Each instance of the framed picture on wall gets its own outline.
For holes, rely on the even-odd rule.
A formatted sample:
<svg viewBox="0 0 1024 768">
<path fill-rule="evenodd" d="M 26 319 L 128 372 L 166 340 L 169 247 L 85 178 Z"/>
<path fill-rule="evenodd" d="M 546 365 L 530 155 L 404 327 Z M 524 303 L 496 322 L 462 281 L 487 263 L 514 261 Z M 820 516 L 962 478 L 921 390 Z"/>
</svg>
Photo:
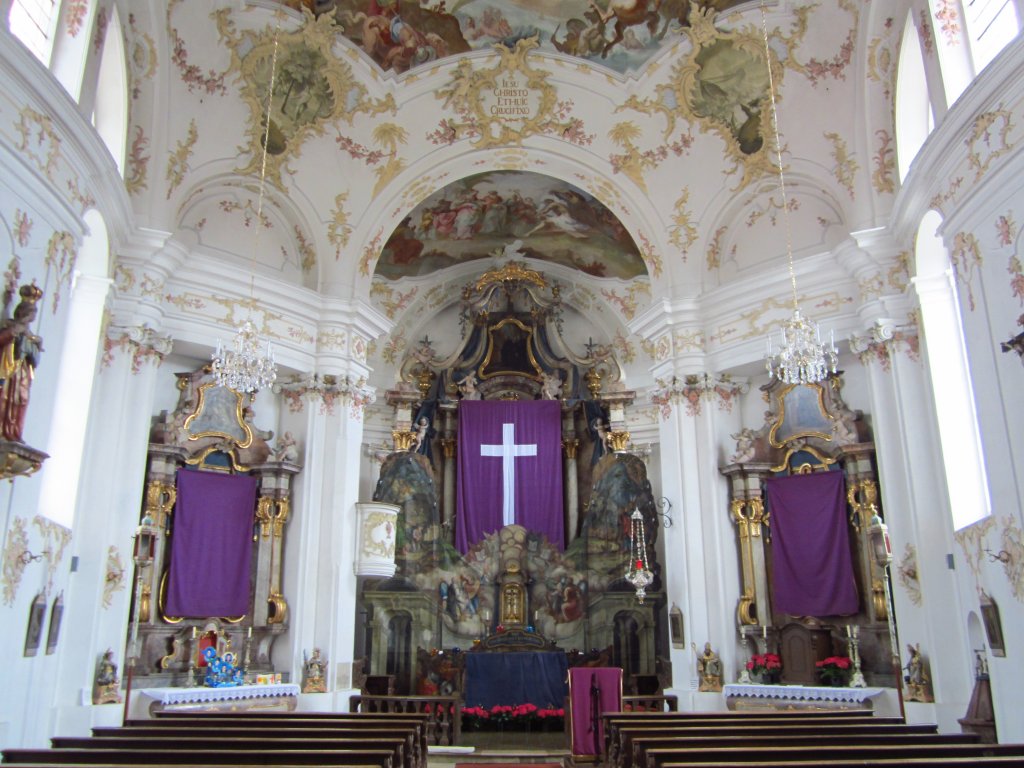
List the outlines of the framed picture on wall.
<svg viewBox="0 0 1024 768">
<path fill-rule="evenodd" d="M 998 606 L 994 600 L 986 593 L 982 592 L 981 601 L 981 612 L 990 651 L 994 657 L 1006 657 L 1005 645 Z"/>
<path fill-rule="evenodd" d="M 684 618 L 682 612 L 676 604 L 673 604 L 669 614 L 669 622 L 672 646 L 675 648 L 685 648 L 684 625 Z"/>
<path fill-rule="evenodd" d="M 64 607 L 63 602 L 63 593 L 61 592 L 54 600 L 51 608 L 45 654 L 50 655 L 55 652 L 58 641 Z"/>
<path fill-rule="evenodd" d="M 24 648 L 24 656 L 29 657 L 36 655 L 40 645 L 43 626 L 45 621 L 46 599 L 44 594 L 40 591 L 31 604 Z"/>
</svg>

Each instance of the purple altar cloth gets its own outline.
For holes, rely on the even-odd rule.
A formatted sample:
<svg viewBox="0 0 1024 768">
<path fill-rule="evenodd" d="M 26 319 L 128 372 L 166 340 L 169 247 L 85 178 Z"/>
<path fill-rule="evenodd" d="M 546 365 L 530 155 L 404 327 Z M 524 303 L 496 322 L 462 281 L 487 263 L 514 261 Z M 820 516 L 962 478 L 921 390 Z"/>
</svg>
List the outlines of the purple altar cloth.
<svg viewBox="0 0 1024 768">
<path fill-rule="evenodd" d="M 603 754 L 605 746 L 603 712 L 622 712 L 622 670 L 618 668 L 575 667 L 569 670 L 569 687 L 571 730 L 571 752 L 573 756 L 593 756 Z"/>
<path fill-rule="evenodd" d="M 765 482 L 772 529 L 773 606 L 776 610 L 799 616 L 831 616 L 856 614 L 860 606 L 852 565 L 845 512 L 846 504 L 843 472 L 834 471 L 772 478 Z"/>
<path fill-rule="evenodd" d="M 239 617 L 250 611 L 250 579 L 253 527 L 256 502 L 256 477 L 180 469 L 177 474 L 177 499 L 174 514 L 166 609 L 167 615 L 177 617 Z"/>
</svg>

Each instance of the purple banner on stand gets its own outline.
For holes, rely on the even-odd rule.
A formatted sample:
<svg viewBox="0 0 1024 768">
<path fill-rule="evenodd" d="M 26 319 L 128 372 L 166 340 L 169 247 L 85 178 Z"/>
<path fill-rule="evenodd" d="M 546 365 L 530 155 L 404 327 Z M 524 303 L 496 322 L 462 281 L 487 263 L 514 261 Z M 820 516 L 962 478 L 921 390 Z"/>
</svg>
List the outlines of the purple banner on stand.
<svg viewBox="0 0 1024 768">
<path fill-rule="evenodd" d="M 607 712 L 614 713 L 622 711 L 622 670 L 618 668 L 575 667 L 569 670 L 569 689 L 571 728 L 571 752 L 573 756 L 591 756 L 603 754 L 605 749 L 604 731 L 602 714 Z"/>
<path fill-rule="evenodd" d="M 772 535 L 773 608 L 796 616 L 822 616 L 851 615 L 858 612 L 859 603 L 849 546 L 843 472 L 833 471 L 767 479 L 766 488 Z"/>
<path fill-rule="evenodd" d="M 487 535 L 507 525 L 516 524 L 546 536 L 560 551 L 564 544 L 561 443 L 561 404 L 557 400 L 541 401 L 461 401 L 459 406 L 457 511 L 456 546 L 463 553 Z"/>
<path fill-rule="evenodd" d="M 174 617 L 238 617 L 250 612 L 250 579 L 253 527 L 257 490 L 256 477 L 184 470 L 177 472 L 177 497 L 173 518 L 173 534 L 170 540 L 171 555 L 165 613 Z"/>
</svg>

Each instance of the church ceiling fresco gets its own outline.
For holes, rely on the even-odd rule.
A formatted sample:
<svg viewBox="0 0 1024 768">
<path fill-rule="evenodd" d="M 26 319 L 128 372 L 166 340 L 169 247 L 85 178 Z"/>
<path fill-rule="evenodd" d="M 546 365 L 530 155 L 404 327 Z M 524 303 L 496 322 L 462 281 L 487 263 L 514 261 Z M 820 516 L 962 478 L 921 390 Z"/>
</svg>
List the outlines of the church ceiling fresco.
<svg viewBox="0 0 1024 768">
<path fill-rule="evenodd" d="M 288 7 L 308 9 L 319 16 L 330 16 L 337 22 L 346 37 L 365 51 L 382 69 L 399 73 L 451 56 L 500 44 L 512 49 L 519 40 L 536 37 L 542 49 L 600 63 L 622 73 L 638 70 L 657 54 L 664 43 L 673 43 L 679 30 L 689 25 L 692 14 L 710 11 L 722 12 L 742 4 L 745 0 L 511 0 L 497 3 L 492 0 L 427 0 L 418 3 L 407 0 L 283 0 Z"/>
<path fill-rule="evenodd" d="M 385 243 L 374 274 L 392 281 L 407 277 L 421 277 L 464 262 L 492 257 L 512 242 L 521 240 L 520 254 L 579 270 L 593 277 L 628 280 L 648 274 L 638 248 L 617 217 L 590 194 L 566 182 L 538 174 L 515 171 L 495 171 L 466 177 L 435 192 L 414 208 Z"/>
</svg>

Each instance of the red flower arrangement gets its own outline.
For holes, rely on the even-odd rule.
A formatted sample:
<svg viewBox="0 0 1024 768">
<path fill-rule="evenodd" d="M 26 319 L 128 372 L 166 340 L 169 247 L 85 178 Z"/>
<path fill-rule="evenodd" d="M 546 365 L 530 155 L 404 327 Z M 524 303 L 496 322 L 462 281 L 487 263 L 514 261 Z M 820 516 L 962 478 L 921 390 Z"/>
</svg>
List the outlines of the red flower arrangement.
<svg viewBox="0 0 1024 768">
<path fill-rule="evenodd" d="M 823 683 L 830 685 L 845 685 L 848 680 L 850 672 L 851 662 L 850 658 L 843 656 L 831 656 L 815 663 Z"/>
<path fill-rule="evenodd" d="M 780 658 L 777 654 L 769 653 L 753 655 L 746 665 L 746 669 L 756 674 L 761 674 L 778 672 L 782 667 Z"/>
<path fill-rule="evenodd" d="M 472 707 L 462 707 L 463 724 L 478 727 L 485 723 L 527 723 L 537 720 L 544 722 L 550 722 L 556 719 L 564 718 L 565 712 L 564 708 L 541 708 L 531 703 L 513 705 L 495 705 L 488 709 L 480 706 Z"/>
</svg>

